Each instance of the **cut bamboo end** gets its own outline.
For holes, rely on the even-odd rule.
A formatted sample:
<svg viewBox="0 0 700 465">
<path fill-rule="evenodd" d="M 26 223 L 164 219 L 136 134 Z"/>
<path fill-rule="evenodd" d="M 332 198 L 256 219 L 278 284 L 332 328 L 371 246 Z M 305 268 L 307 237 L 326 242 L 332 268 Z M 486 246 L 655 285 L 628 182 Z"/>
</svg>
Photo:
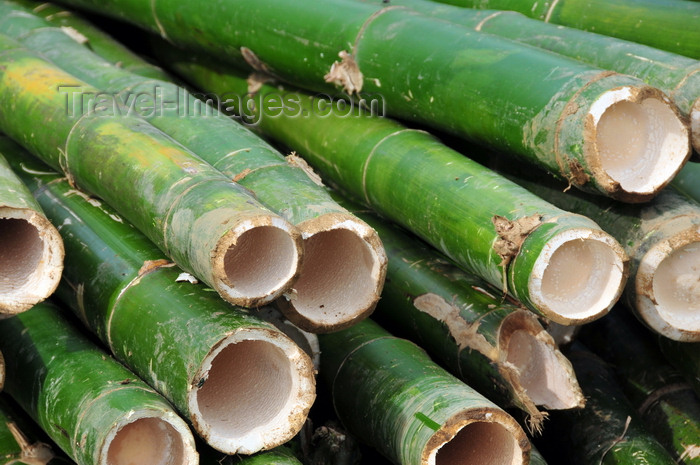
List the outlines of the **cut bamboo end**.
<svg viewBox="0 0 700 465">
<path fill-rule="evenodd" d="M 500 346 L 505 348 L 506 367 L 515 371 L 511 378 L 517 390 L 523 390 L 528 399 L 522 399 L 525 404 L 531 403 L 550 409 L 566 409 L 583 407 L 585 401 L 571 364 L 557 348 L 554 340 L 536 320 L 535 315 L 524 312 L 513 312 L 504 323 L 500 336 Z M 531 412 L 534 416 L 536 412 Z"/>
<path fill-rule="evenodd" d="M 103 447 L 100 453 L 99 465 L 197 465 L 199 461 L 192 434 L 184 421 L 173 413 L 145 411 L 135 413 L 114 426 L 107 436 Z"/>
<path fill-rule="evenodd" d="M 273 329 L 256 328 L 238 331 L 219 343 L 205 359 L 189 393 L 188 403 L 195 429 L 215 449 L 228 454 L 242 453 L 249 454 L 273 448 L 286 442 L 299 432 L 305 421 L 315 397 L 315 382 L 312 362 L 308 356 L 286 336 Z"/>
<path fill-rule="evenodd" d="M 63 268 L 64 249 L 62 240 L 58 231 L 46 218 L 32 210 L 0 207 L 0 280 L 0 313 L 14 314 L 27 310 L 52 294 L 59 283 Z"/>
<path fill-rule="evenodd" d="M 332 213 L 309 220 L 299 225 L 304 241 L 304 258 L 300 275 L 292 290 L 279 301 L 279 306 L 287 318 L 303 330 L 316 333 L 324 333 L 341 330 L 362 320 L 372 313 L 380 296 L 386 275 L 387 259 L 382 243 L 377 234 L 369 225 L 350 214 Z"/>
<path fill-rule="evenodd" d="M 214 280 L 213 286 L 224 299 L 236 305 L 248 307 L 258 306 L 271 302 L 292 286 L 298 275 L 303 247 L 301 236 L 296 228 L 282 219 L 270 216 L 262 216 L 242 221 L 221 238 L 212 256 L 212 261 Z"/>
<path fill-rule="evenodd" d="M 536 260 L 529 279 L 528 288 L 531 300 L 544 316 L 558 323 L 566 325 L 581 324 L 592 321 L 603 316 L 611 309 L 622 293 L 627 276 L 628 259 L 620 244 L 608 234 L 600 230 L 588 229 L 571 229 L 562 232 L 549 240 Z"/>
<path fill-rule="evenodd" d="M 654 245 L 642 258 L 635 278 L 636 300 L 636 311 L 649 327 L 666 337 L 677 341 L 688 342 L 700 342 L 700 227 L 695 226 Z"/>
<path fill-rule="evenodd" d="M 437 430 L 428 442 L 422 454 L 422 463 L 428 465 L 477 464 L 482 465 L 523 465 L 528 463 L 529 449 L 529 442 L 522 429 L 509 415 L 497 408 L 481 408 L 462 411 L 451 418 Z"/>
<path fill-rule="evenodd" d="M 648 87 L 633 87 L 625 86 L 605 93 L 594 102 L 589 111 L 589 123 L 586 128 L 586 140 L 595 142 L 589 163 L 598 182 L 613 197 L 630 202 L 648 201 L 670 182 L 690 156 L 689 129 L 674 104 L 659 90 Z"/>
</svg>

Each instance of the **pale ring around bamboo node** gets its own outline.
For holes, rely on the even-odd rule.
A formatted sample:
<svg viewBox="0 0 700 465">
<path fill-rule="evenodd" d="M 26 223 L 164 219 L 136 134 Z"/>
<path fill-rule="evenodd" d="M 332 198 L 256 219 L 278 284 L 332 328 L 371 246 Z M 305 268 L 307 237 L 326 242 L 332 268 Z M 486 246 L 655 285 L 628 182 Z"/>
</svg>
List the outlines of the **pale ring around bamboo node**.
<svg viewBox="0 0 700 465">
<path fill-rule="evenodd" d="M 64 249 L 63 242 L 58 231 L 46 218 L 32 210 L 7 207 L 0 207 L 0 313 L 16 313 L 27 310 L 52 294 L 59 283 L 63 269 Z"/>
<path fill-rule="evenodd" d="M 681 168 L 690 155 L 690 134 L 687 126 L 674 104 L 659 90 L 648 87 L 622 87 L 605 93 L 592 104 L 589 111 L 593 124 L 587 128 L 586 140 L 594 140 L 593 160 L 589 162 L 596 178 L 614 194 L 623 200 L 634 201 L 648 200 L 669 182 Z M 615 194 L 615 186 L 621 193 Z"/>
<path fill-rule="evenodd" d="M 217 450 L 229 454 L 250 454 L 275 447 L 288 441 L 302 428 L 315 397 L 315 382 L 312 362 L 309 357 L 289 338 L 273 328 L 247 328 L 235 332 L 219 343 L 206 357 L 191 385 L 188 397 L 188 405 L 193 425 L 202 438 Z"/>
<path fill-rule="evenodd" d="M 340 330 L 358 322 L 370 315 L 379 299 L 386 274 L 387 258 L 381 241 L 376 233 L 369 225 L 349 214 L 333 213 L 314 218 L 299 225 L 304 241 L 304 257 L 299 278 L 290 293 L 286 294 L 279 302 L 280 307 L 290 321 L 305 331 L 320 333 Z"/>
<path fill-rule="evenodd" d="M 636 310 L 647 325 L 657 332 L 673 340 L 685 342 L 700 342 L 700 227 L 695 227 L 656 244 L 643 256 L 638 269 L 635 282 L 636 296 Z"/>
<path fill-rule="evenodd" d="M 423 451 L 421 464 L 434 465 L 474 464 L 483 465 L 522 465 L 526 463 L 524 456 L 529 448 L 525 446 L 528 442 L 523 430 L 508 414 L 497 408 L 481 408 L 474 411 L 466 410 L 457 414 L 442 425 L 431 438 Z"/>
<path fill-rule="evenodd" d="M 241 221 L 225 234 L 219 241 L 212 258 L 214 280 L 213 287 L 227 300 L 234 304 L 248 307 L 261 305 L 271 302 L 292 286 L 298 276 L 303 247 L 301 235 L 295 227 L 281 218 L 273 216 L 263 215 Z"/>
<path fill-rule="evenodd" d="M 123 419 L 111 428 L 100 452 L 100 464 L 107 465 L 197 465 L 199 461 L 191 431 L 185 422 L 173 412 L 144 410 L 140 411 L 132 411 L 131 415 Z"/>
<path fill-rule="evenodd" d="M 691 137 L 692 145 L 697 154 L 700 154 L 700 97 L 696 99 L 690 111 L 690 121 Z"/>
<path fill-rule="evenodd" d="M 620 297 L 627 277 L 627 256 L 618 242 L 611 236 L 601 230 L 589 229 L 568 229 L 553 237 L 544 246 L 533 267 L 528 286 L 530 299 L 545 316 L 555 322 L 566 325 L 581 324 L 592 321 L 605 315 Z"/>
</svg>

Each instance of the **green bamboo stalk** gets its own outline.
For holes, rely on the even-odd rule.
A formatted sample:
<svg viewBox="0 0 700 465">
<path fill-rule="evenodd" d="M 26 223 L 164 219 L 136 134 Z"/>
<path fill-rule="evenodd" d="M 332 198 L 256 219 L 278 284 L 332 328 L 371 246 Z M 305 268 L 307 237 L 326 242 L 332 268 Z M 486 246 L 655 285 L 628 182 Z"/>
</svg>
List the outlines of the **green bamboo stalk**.
<svg viewBox="0 0 700 465">
<path fill-rule="evenodd" d="M 678 369 L 692 386 L 696 394 L 700 397 L 700 343 L 686 343 L 674 341 L 660 336 L 658 340 L 661 351 L 668 361 Z"/>
<path fill-rule="evenodd" d="M 181 465 L 198 463 L 193 438 L 186 424 L 176 414 L 164 399 L 134 375 L 91 343 L 73 327 L 59 316 L 57 308 L 47 303 L 40 303 L 28 311 L 0 321 L 0 347 L 7 359 L 7 379 L 6 390 L 20 405 L 47 433 L 52 440 L 79 464 L 121 465 L 155 463 L 165 463 Z"/>
<path fill-rule="evenodd" d="M 341 86 L 347 94 L 380 95 L 386 102 L 389 113 L 440 128 L 516 155 L 579 186 L 627 201 L 647 201 L 676 174 L 690 153 L 688 128 L 662 93 L 633 78 L 617 75 L 530 47 L 435 20 L 398 6 L 380 7 L 338 0 L 319 3 L 314 1 L 256 0 L 217 3 L 216 7 L 202 8 L 196 3 L 179 0 L 158 0 L 147 10 L 136 0 L 69 0 L 65 3 L 125 19 L 159 34 L 173 43 L 195 47 L 218 57 L 236 62 L 314 90 L 328 90 L 327 82 Z M 640 145 L 629 145 L 621 133 L 640 138 Z M 516 69 L 528 69 L 528 74 L 512 72 Z M 649 125 L 637 124 L 648 117 Z"/>
<path fill-rule="evenodd" d="M 272 138 L 296 150 L 330 182 L 392 220 L 403 225 L 443 252 L 467 271 L 476 274 L 498 288 L 506 288 L 529 308 L 553 320 L 566 324 L 590 321 L 604 314 L 620 294 L 625 276 L 625 258 L 618 244 L 588 219 L 559 210 L 491 171 L 451 150 L 423 131 L 412 130 L 387 119 L 368 116 L 360 109 L 351 112 L 324 99 L 263 84 L 257 94 L 239 102 L 244 108 L 255 107 L 258 127 Z M 226 90 L 242 96 L 247 92 L 247 80 L 229 71 L 219 72 L 187 60 L 173 61 L 174 66 L 200 87 L 213 91 Z M 556 282 L 557 268 L 566 269 L 573 259 L 579 267 L 577 255 L 582 249 L 572 246 L 580 240 L 592 259 L 610 265 L 597 267 L 590 280 L 570 294 Z M 301 111 L 297 115 L 271 114 L 269 108 L 280 103 L 278 99 L 298 105 Z"/>
<path fill-rule="evenodd" d="M 700 323 L 696 317 L 700 305 L 700 206 L 671 189 L 667 189 L 646 205 L 625 205 L 599 197 L 586 196 L 577 192 L 562 192 L 563 186 L 545 182 L 540 177 L 526 176 L 522 171 L 511 178 L 534 193 L 562 208 L 588 216 L 619 241 L 631 259 L 630 274 L 624 296 L 628 305 L 647 326 L 666 337 L 681 341 L 700 341 Z"/>
<path fill-rule="evenodd" d="M 4 35 L 0 40 L 2 71 L 0 75 L 0 128 L 54 168 L 66 172 L 74 183 L 118 208 L 119 212 L 141 230 L 183 269 L 199 277 L 232 303 L 248 306 L 269 302 L 290 287 L 296 277 L 302 244 L 299 233 L 293 226 L 255 201 L 247 192 L 167 136 L 140 118 L 117 112 L 126 111 L 123 107 L 98 108 L 86 112 L 86 94 L 99 100 L 98 91 L 29 52 Z"/>
<path fill-rule="evenodd" d="M 613 1 L 599 0 L 592 1 L 574 0 L 561 0 L 550 2 L 539 2 L 532 0 L 436 0 L 440 2 L 466 7 L 484 9 L 513 10 L 535 19 L 594 32 L 644 44 L 700 60 L 700 31 L 697 26 L 700 16 L 700 5 L 689 2 L 673 0 L 617 0 Z"/>
<path fill-rule="evenodd" d="M 697 452 L 700 448 L 700 403 L 693 390 L 680 373 L 671 367 L 660 352 L 658 346 L 648 332 L 633 321 L 631 316 L 621 310 L 612 313 L 592 325 L 583 328 L 581 338 L 592 350 L 613 366 L 625 394 L 639 414 L 646 427 L 673 456 L 677 463 L 688 464 L 700 464 L 700 456 Z"/>
<path fill-rule="evenodd" d="M 13 0 L 13 2 L 27 9 L 54 25 L 61 28 L 67 33 L 96 53 L 111 62 L 116 63 L 125 70 L 153 79 L 169 80 L 170 76 L 159 67 L 144 60 L 122 44 L 118 43 L 109 35 L 76 13 L 47 2 L 41 3 L 30 0 Z"/>
<path fill-rule="evenodd" d="M 330 387 L 336 412 L 350 432 L 374 447 L 396 464 L 413 465 L 436 463 L 478 463 L 482 465 L 503 464 L 523 465 L 528 463 L 530 445 L 525 434 L 512 417 L 433 363 L 421 349 L 408 341 L 393 337 L 370 320 L 366 320 L 350 328 L 337 333 L 320 336 L 323 370 L 322 374 Z"/>
<path fill-rule="evenodd" d="M 60 279 L 63 266 L 64 249 L 59 233 L 46 217 L 27 189 L 12 171 L 5 160 L 0 155 L 0 242 L 3 246 L 0 250 L 0 314 L 15 314 L 27 310 L 53 293 Z"/>
<path fill-rule="evenodd" d="M 530 461 L 530 465 L 547 465 L 547 462 L 545 460 L 539 452 L 533 445 L 531 449 Z"/>
<path fill-rule="evenodd" d="M 419 345 L 453 374 L 499 405 L 513 405 L 528 413 L 530 430 L 540 431 L 546 414 L 538 410 L 537 404 L 549 409 L 561 409 L 583 407 L 584 401 L 571 366 L 533 314 L 515 303 L 504 303 L 497 292 L 482 280 L 460 270 L 432 250 L 398 231 L 368 212 L 362 212 L 350 202 L 339 202 L 358 215 L 378 232 L 385 246 L 389 259 L 386 284 L 374 317 L 380 323 Z"/>
<path fill-rule="evenodd" d="M 640 465 L 644 464 L 669 465 L 677 463 L 643 426 L 635 411 L 614 380 L 614 376 L 606 364 L 578 342 L 574 342 L 567 354 L 573 364 L 587 400 L 586 408 L 578 411 L 565 411 L 559 412 L 572 443 L 568 456 L 572 463 L 579 465 Z"/>
<path fill-rule="evenodd" d="M 602 35 L 547 23 L 529 18 L 517 12 L 494 10 L 478 10 L 438 4 L 425 0 L 393 0 L 391 4 L 406 6 L 429 16 L 449 21 L 474 29 L 554 52 L 596 67 L 634 76 L 663 91 L 671 98 L 685 117 L 690 117 L 691 137 L 696 152 L 700 154 L 700 64 L 697 60 L 640 44 Z M 380 5 L 381 0 L 359 0 Z"/>
<path fill-rule="evenodd" d="M 700 203 L 700 163 L 689 163 L 684 167 L 672 182 L 673 188 L 685 195 L 693 201 Z"/>
<path fill-rule="evenodd" d="M 62 457 L 58 456 L 49 444 L 45 443 L 39 429 L 11 400 L 7 395 L 1 395 L 0 400 L 0 461 L 5 465 L 70 465 L 73 463 Z"/>
<path fill-rule="evenodd" d="M 303 329 L 316 332 L 337 330 L 357 322 L 371 313 L 381 292 L 386 268 L 386 258 L 376 232 L 333 202 L 326 191 L 307 175 L 304 165 L 300 166 L 295 157 L 284 158 L 281 154 L 248 130 L 203 103 L 173 83 L 141 77 L 114 66 L 89 51 L 58 29 L 49 27 L 47 23 L 11 2 L 1 2 L 2 18 L 0 22 L 0 31 L 12 35 L 32 50 L 39 51 L 71 74 L 104 91 L 117 94 L 114 98 L 137 102 L 138 96 L 151 96 L 148 121 L 166 133 L 242 186 L 253 192 L 258 200 L 298 227 L 304 240 L 306 252 L 299 279 L 280 304 L 287 317 Z M 135 57 L 130 60 L 136 66 Z"/>
<path fill-rule="evenodd" d="M 23 156 L 18 146 L 6 157 L 12 159 L 17 172 L 34 191 L 36 198 L 56 224 L 60 224 L 68 255 L 63 279 L 57 293 L 118 358 L 172 402 L 183 416 L 189 418 L 200 436 L 217 449 L 227 453 L 252 453 L 277 446 L 292 438 L 303 425 L 314 398 L 313 366 L 308 356 L 278 329 L 243 309 L 232 307 L 201 286 L 190 283 L 178 268 L 141 234 L 106 205 L 75 190 L 66 179 L 57 174 L 48 174 L 45 166 Z"/>
</svg>

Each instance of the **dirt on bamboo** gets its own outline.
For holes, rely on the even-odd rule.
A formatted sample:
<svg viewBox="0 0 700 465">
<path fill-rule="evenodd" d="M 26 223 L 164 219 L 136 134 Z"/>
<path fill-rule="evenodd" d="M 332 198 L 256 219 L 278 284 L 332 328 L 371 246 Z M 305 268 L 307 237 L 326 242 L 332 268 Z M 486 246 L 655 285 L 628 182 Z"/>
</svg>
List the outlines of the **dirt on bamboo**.
<svg viewBox="0 0 700 465">
<path fill-rule="evenodd" d="M 244 189 L 142 119 L 128 114 L 124 107 L 101 107 L 94 112 L 84 107 L 83 95 L 96 95 L 99 91 L 59 69 L 5 36 L 0 37 L 1 58 L 0 129 L 55 169 L 64 172 L 76 186 L 98 196 L 117 209 L 185 270 L 200 278 L 232 303 L 247 306 L 260 305 L 273 300 L 291 287 L 297 276 L 302 250 L 301 234 L 294 226 L 259 203 Z M 43 131 L 35 130 L 37 122 L 41 122 Z"/>
<path fill-rule="evenodd" d="M 228 305 L 209 289 L 175 266 L 146 238 L 108 206 L 75 190 L 66 178 L 54 173 L 37 161 L 28 160 L 16 149 L 13 162 L 53 221 L 60 225 L 68 253 L 64 278 L 57 293 L 118 358 L 170 400 L 183 416 L 189 419 L 200 436 L 212 446 L 228 454 L 244 453 L 249 454 L 275 447 L 289 440 L 301 429 L 315 397 L 313 362 L 294 342 L 272 325 L 259 318 L 257 313 Z"/>
<path fill-rule="evenodd" d="M 309 175 L 309 170 L 301 158 L 292 155 L 285 157 L 250 131 L 197 99 L 184 89 L 170 82 L 145 77 L 125 71 L 123 62 L 116 66 L 99 57 L 60 30 L 11 2 L 0 3 L 4 19 L 0 23 L 0 32 L 10 34 L 31 49 L 39 52 L 73 75 L 106 92 L 113 92 L 126 101 L 135 95 L 153 95 L 153 104 L 160 110 L 155 114 L 148 113 L 148 121 L 172 137 L 234 181 L 253 193 L 255 198 L 297 226 L 304 242 L 305 254 L 297 281 L 278 303 L 289 319 L 303 329 L 315 332 L 335 331 L 355 323 L 371 314 L 381 292 L 386 268 L 386 257 L 376 233 L 364 223 L 333 202 L 317 178 Z M 148 64 L 133 56 L 125 58 L 118 43 L 101 37 L 99 50 L 107 50 L 112 42 L 117 51 L 106 56 L 113 59 L 115 54 L 131 68 L 139 70 L 139 62 L 149 71 Z M 167 102 L 181 102 L 185 108 L 168 106 Z M 135 108 L 136 113 L 143 114 L 143 108 Z M 73 17 L 73 25 L 83 28 Z"/>
<path fill-rule="evenodd" d="M 88 465 L 129 465 L 137 457 L 147 456 L 150 463 L 166 462 L 175 465 L 196 465 L 198 461 L 193 438 L 188 426 L 172 409 L 166 400 L 132 373 L 92 343 L 60 315 L 61 310 L 46 301 L 25 312 L 10 318 L 0 320 L 0 349 L 5 355 L 7 363 L 7 381 L 5 389 L 62 450 L 78 463 Z M 148 450 L 144 450 L 144 439 L 148 445 Z"/>
<path fill-rule="evenodd" d="M 56 228 L 50 223 L 29 191 L 14 174 L 2 155 L 8 142 L 4 139 L 0 139 L 0 244 L 0 316 L 22 312 L 50 296 L 56 288 L 60 280 L 63 267 L 64 250 L 62 240 Z"/>
</svg>

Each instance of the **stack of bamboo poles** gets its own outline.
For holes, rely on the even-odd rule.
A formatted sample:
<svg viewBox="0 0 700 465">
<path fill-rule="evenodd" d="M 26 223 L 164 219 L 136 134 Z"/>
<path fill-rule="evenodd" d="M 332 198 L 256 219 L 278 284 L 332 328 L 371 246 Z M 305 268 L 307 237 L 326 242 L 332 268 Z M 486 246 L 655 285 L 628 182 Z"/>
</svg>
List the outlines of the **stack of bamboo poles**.
<svg viewBox="0 0 700 465">
<path fill-rule="evenodd" d="M 37 200 L 23 201 L 58 227 L 49 257 L 67 255 L 58 297 L 129 371 L 114 362 L 73 326 L 68 315 L 46 303 L 0 323 L 0 349 L 8 363 L 6 389 L 63 451 L 80 464 L 299 463 L 293 451 L 280 446 L 301 431 L 315 397 L 314 369 L 319 369 L 336 411 L 347 430 L 397 464 L 520 464 L 545 463 L 517 421 L 498 406 L 524 411 L 530 433 L 542 432 L 549 409 L 562 432 L 570 430 L 577 463 L 698 463 L 700 404 L 682 376 L 697 377 L 697 348 L 679 341 L 700 341 L 695 311 L 700 309 L 700 206 L 692 201 L 700 176 L 687 162 L 698 99 L 697 62 L 636 44 L 556 27 L 514 37 L 511 27 L 536 29 L 539 24 L 515 15 L 437 7 L 420 0 L 390 6 L 355 0 L 334 0 L 329 3 L 264 1 L 220 2 L 206 10 L 184 0 L 97 2 L 70 0 L 65 2 L 126 19 L 171 40 L 250 67 L 253 75 L 153 40 L 150 50 L 186 80 L 207 91 L 238 96 L 228 108 L 278 144 L 299 153 L 286 158 L 253 133 L 171 82 L 170 78 L 76 16 L 50 5 L 0 1 L 0 129 L 52 168 L 42 165 L 7 138 L 0 139 L 0 151 Z M 514 163 L 472 162 L 428 134 L 342 105 L 355 94 L 364 102 L 368 92 L 381 93 L 390 113 L 431 125 L 511 153 L 566 180 L 560 187 Z M 665 365 L 646 333 L 608 314 L 623 293 L 628 306 L 660 339 L 665 354 L 686 354 L 677 372 Z M 613 373 L 579 343 L 562 354 L 541 323 L 572 326 L 601 320 L 584 329 L 581 340 L 618 370 Z M 446 257 L 326 188 L 307 162 L 331 185 L 421 237 Z M 344 88 L 345 101 L 279 86 L 281 79 L 312 89 Z M 570 37 L 599 44 L 590 55 L 555 44 Z M 510 69 L 526 61 L 534 73 L 514 79 Z M 367 318 L 382 294 L 374 317 L 386 328 L 419 344 L 395 337 Z M 226 457 L 197 444 L 179 413 L 199 436 Z M 626 352 L 613 347 L 625 336 L 638 344 Z M 152 92 L 154 112 L 134 98 Z M 275 301 L 288 323 L 266 307 L 248 310 Z M 573 186 L 608 197 L 561 191 Z M 52 292 L 54 287 L 18 310 L 25 310 Z M 40 446 L 42 464 L 55 459 Z M 546 19 L 562 16 L 553 3 Z M 468 148 L 474 158 L 484 157 L 482 149 Z M 248 458 L 227 456 L 268 450 Z M 14 456 L 34 449 L 26 442 Z M 627 366 L 639 354 L 642 367 Z"/>
</svg>

